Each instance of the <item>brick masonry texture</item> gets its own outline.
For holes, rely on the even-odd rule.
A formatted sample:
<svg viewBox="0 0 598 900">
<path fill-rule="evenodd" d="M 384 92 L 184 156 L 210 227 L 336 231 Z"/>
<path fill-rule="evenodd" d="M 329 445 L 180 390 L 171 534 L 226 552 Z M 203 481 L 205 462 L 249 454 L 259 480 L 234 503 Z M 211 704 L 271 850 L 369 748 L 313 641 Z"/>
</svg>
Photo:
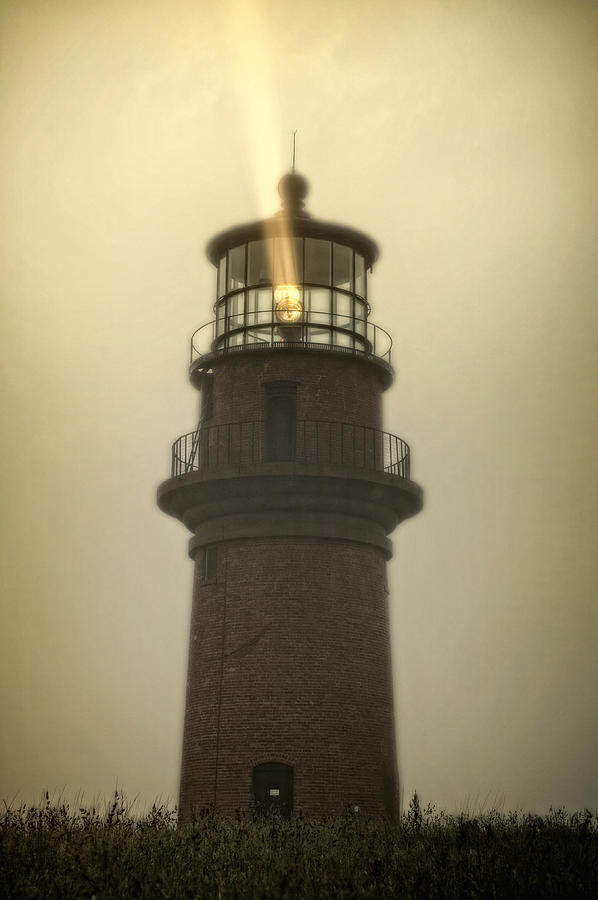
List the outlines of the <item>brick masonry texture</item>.
<svg viewBox="0 0 598 900">
<path fill-rule="evenodd" d="M 263 419 L 265 412 L 265 391 L 263 386 L 267 381 L 287 380 L 297 382 L 297 419 L 343 422 L 380 429 L 382 425 L 381 408 L 382 384 L 376 367 L 348 355 L 297 352 L 269 354 L 227 354 L 215 362 L 213 381 L 213 414 L 209 420 L 210 425 Z"/>
<path fill-rule="evenodd" d="M 365 815 L 394 815 L 397 784 L 385 563 L 382 553 L 372 546 L 333 539 L 293 538 L 256 538 L 222 542 L 217 547 L 217 578 L 202 584 L 202 553 L 198 554 L 192 613 L 180 798 L 181 820 L 211 805 L 224 814 L 253 809 L 252 774 L 253 766 L 270 760 L 294 766 L 294 812 L 323 817 L 358 805 Z"/>
<path fill-rule="evenodd" d="M 340 813 L 357 805 L 366 816 L 395 815 L 398 793 L 386 581 L 384 552 L 376 542 L 365 543 L 361 533 L 318 537 L 293 534 L 293 503 L 288 500 L 288 523 L 271 537 L 262 537 L 249 527 L 216 537 L 217 577 L 206 584 L 202 581 L 203 551 L 197 553 L 188 668 L 187 694 L 180 789 L 180 820 L 209 807 L 225 814 L 253 810 L 253 767 L 272 761 L 293 766 L 294 812 L 317 817 Z M 207 436 L 201 459 L 208 468 L 246 458 L 247 433 L 211 427 L 266 419 L 266 383 L 286 380 L 296 383 L 296 419 L 342 423 L 368 428 L 319 431 L 315 445 L 307 428 L 297 432 L 296 460 L 311 464 L 343 464 L 349 478 L 360 478 L 358 467 L 382 467 L 381 445 L 370 441 L 370 429 L 382 429 L 381 400 L 384 384 L 377 367 L 349 354 L 286 351 L 224 354 L 214 360 Z M 279 473 L 283 499 L 286 475 Z M 196 502 L 189 483 L 189 504 Z M 229 496 L 223 486 L 222 503 Z"/>
</svg>

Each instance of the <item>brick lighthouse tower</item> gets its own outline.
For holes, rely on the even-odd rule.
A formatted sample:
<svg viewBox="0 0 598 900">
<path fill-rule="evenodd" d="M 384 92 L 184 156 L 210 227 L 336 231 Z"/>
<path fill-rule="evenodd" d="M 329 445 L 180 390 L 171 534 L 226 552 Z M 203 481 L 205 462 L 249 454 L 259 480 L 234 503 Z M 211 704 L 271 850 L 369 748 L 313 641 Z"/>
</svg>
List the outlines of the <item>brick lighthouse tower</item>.
<svg viewBox="0 0 598 900">
<path fill-rule="evenodd" d="M 410 449 L 403 440 L 382 430 L 382 392 L 393 382 L 390 335 L 371 322 L 366 277 L 378 255 L 375 243 L 358 230 L 313 219 L 303 208 L 308 183 L 293 172 L 280 180 L 282 210 L 271 218 L 226 230 L 211 241 L 206 253 L 217 270 L 214 320 L 196 331 L 191 340 L 190 379 L 201 395 L 199 426 L 173 443 L 171 477 L 159 487 L 159 507 L 182 521 L 191 533 L 190 550 L 195 566 L 180 793 L 181 820 L 206 807 L 228 815 L 238 809 L 262 812 L 274 807 L 284 816 L 301 811 L 306 816 L 332 815 L 357 806 L 365 815 L 393 815 L 398 801 L 386 575 L 391 546 L 388 535 L 398 523 L 421 509 L 422 491 L 410 478 Z"/>
</svg>

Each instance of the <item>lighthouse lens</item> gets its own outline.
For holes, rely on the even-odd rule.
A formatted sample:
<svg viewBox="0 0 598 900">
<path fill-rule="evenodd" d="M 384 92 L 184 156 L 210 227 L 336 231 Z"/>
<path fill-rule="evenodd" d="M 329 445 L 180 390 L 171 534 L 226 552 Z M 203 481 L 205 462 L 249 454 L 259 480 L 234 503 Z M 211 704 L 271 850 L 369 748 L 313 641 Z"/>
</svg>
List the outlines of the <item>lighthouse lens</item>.
<svg viewBox="0 0 598 900">
<path fill-rule="evenodd" d="M 284 323 L 294 323 L 299 321 L 303 312 L 303 306 L 300 299 L 299 289 L 294 285 L 279 285 L 275 290 L 274 294 L 275 304 L 275 312 L 277 320 Z"/>
</svg>

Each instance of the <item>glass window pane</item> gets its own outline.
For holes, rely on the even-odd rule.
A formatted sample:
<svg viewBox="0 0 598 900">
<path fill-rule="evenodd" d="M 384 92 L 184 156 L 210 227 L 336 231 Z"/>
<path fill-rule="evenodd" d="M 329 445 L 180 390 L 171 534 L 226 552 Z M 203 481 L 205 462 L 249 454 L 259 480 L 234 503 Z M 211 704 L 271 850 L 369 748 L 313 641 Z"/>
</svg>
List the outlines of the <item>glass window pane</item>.
<svg viewBox="0 0 598 900">
<path fill-rule="evenodd" d="M 273 320 L 273 307 L 272 290 L 271 288 L 256 290 L 257 300 L 257 310 L 256 321 L 261 323 L 270 322 Z"/>
<path fill-rule="evenodd" d="M 245 318 L 248 325 L 254 324 L 257 320 L 256 316 L 257 306 L 257 300 L 258 292 L 255 290 L 249 290 L 246 295 L 246 311 Z"/>
<path fill-rule="evenodd" d="M 354 326 L 355 331 L 359 334 L 364 335 L 366 334 L 366 322 L 359 319 L 355 319 Z"/>
<path fill-rule="evenodd" d="M 356 319 L 364 320 L 365 321 L 367 317 L 367 308 L 365 303 L 360 300 L 356 299 L 355 302 L 355 315 Z"/>
<path fill-rule="evenodd" d="M 244 313 L 240 313 L 235 315 L 231 315 L 228 320 L 227 326 L 227 330 L 231 330 L 238 329 L 243 327 L 245 323 Z"/>
<path fill-rule="evenodd" d="M 226 291 L 226 255 L 220 259 L 218 267 L 217 290 L 217 296 L 220 297 L 224 295 Z"/>
<path fill-rule="evenodd" d="M 357 253 L 355 255 L 355 292 L 361 296 L 366 298 L 366 287 L 365 272 L 364 257 Z"/>
<path fill-rule="evenodd" d="M 352 281 L 353 253 L 352 249 L 346 246 L 335 243 L 333 245 L 333 285 L 344 288 L 348 290 L 352 290 Z"/>
<path fill-rule="evenodd" d="M 217 326 L 216 331 L 217 335 L 222 334 L 224 330 L 225 320 L 225 311 L 226 301 L 222 300 L 217 306 Z"/>
<path fill-rule="evenodd" d="M 227 302 L 227 310 L 228 316 L 237 316 L 244 311 L 244 293 L 239 293 L 228 297 Z"/>
<path fill-rule="evenodd" d="M 292 238 L 296 277 L 297 275 L 297 283 L 301 283 L 303 280 L 303 238 Z"/>
<path fill-rule="evenodd" d="M 338 346 L 348 347 L 352 347 L 353 343 L 352 335 L 342 332 L 334 331 L 333 336 L 333 343 Z"/>
<path fill-rule="evenodd" d="M 333 323 L 345 328 L 353 328 L 352 313 L 352 297 L 341 293 L 335 292 L 335 319 Z"/>
<path fill-rule="evenodd" d="M 331 334 L 329 329 L 319 328 L 309 326 L 307 334 L 307 340 L 312 343 L 331 344 Z"/>
<path fill-rule="evenodd" d="M 228 255 L 228 290 L 235 290 L 244 287 L 245 283 L 245 253 L 246 247 L 244 243 L 243 245 L 230 249 Z"/>
<path fill-rule="evenodd" d="M 262 343 L 271 344 L 271 328 L 252 328 L 246 332 L 246 343 L 256 344 L 257 343 Z"/>
<path fill-rule="evenodd" d="M 274 283 L 278 285 L 287 284 L 297 285 L 301 280 L 297 266 L 297 257 L 296 246 L 298 239 L 293 239 L 286 237 L 274 238 Z"/>
<path fill-rule="evenodd" d="M 326 323 L 329 321 L 331 309 L 331 297 L 330 290 L 312 289 L 306 292 L 309 296 L 308 301 L 309 305 L 310 317 L 315 323 Z"/>
<path fill-rule="evenodd" d="M 325 285 L 330 285 L 330 242 L 318 239 L 305 238 L 305 281 Z"/>
<path fill-rule="evenodd" d="M 271 283 L 271 274 L 270 261 L 272 249 L 272 240 L 260 240 L 249 243 L 248 248 L 249 257 L 248 260 L 248 283 L 251 284 Z"/>
<path fill-rule="evenodd" d="M 227 347 L 240 346 L 243 342 L 244 332 L 238 332 L 228 336 L 227 343 Z"/>
</svg>

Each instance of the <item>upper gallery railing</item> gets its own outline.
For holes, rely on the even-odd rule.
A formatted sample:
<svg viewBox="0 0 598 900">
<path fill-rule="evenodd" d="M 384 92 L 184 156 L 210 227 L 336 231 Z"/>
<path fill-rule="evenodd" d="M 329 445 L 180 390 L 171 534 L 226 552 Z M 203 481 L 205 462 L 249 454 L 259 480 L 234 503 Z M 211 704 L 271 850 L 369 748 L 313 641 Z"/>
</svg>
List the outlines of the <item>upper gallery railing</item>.
<svg viewBox="0 0 598 900">
<path fill-rule="evenodd" d="M 358 355 L 379 360 L 390 367 L 392 339 L 385 330 L 363 319 L 331 313 L 307 312 L 299 323 L 289 326 L 275 320 L 270 310 L 264 318 L 258 313 L 242 313 L 213 320 L 197 329 L 191 337 L 190 362 L 192 366 L 203 358 L 214 353 L 245 350 L 276 349 L 322 349 Z"/>
<path fill-rule="evenodd" d="M 369 427 L 337 422 L 298 420 L 286 428 L 269 428 L 262 420 L 204 426 L 178 438 L 172 446 L 172 477 L 198 470 L 230 465 L 288 461 L 318 465 L 339 465 L 385 472 L 405 478 L 410 477 L 410 449 L 406 442 L 394 435 Z"/>
</svg>

